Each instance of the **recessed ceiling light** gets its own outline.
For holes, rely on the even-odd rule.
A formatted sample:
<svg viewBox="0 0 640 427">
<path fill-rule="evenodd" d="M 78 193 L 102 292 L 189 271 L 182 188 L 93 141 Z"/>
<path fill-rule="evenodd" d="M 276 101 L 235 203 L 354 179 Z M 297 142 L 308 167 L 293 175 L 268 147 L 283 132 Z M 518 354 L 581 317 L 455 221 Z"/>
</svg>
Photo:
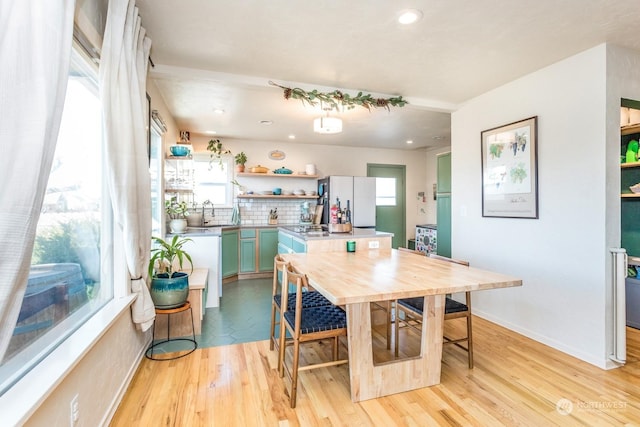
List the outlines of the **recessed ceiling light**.
<svg viewBox="0 0 640 427">
<path fill-rule="evenodd" d="M 423 14 L 420 10 L 414 9 L 408 9 L 398 12 L 398 22 L 404 25 L 408 25 L 416 22 L 422 18 Z"/>
<path fill-rule="evenodd" d="M 272 125 L 273 123 L 273 121 L 271 120 L 262 120 L 261 119 L 260 124 L 265 125 Z"/>
<path fill-rule="evenodd" d="M 208 130 L 204 132 L 207 134 L 213 135 L 217 133 L 217 131 L 213 130 Z"/>
<path fill-rule="evenodd" d="M 408 144 L 412 144 L 413 142 L 413 140 L 407 140 L 406 143 Z"/>
<path fill-rule="evenodd" d="M 296 137 L 295 135 L 291 134 L 287 137 L 290 139 L 295 139 Z"/>
<path fill-rule="evenodd" d="M 444 137 L 439 135 L 435 136 L 433 136 L 432 139 L 435 140 L 440 140 L 444 139 Z"/>
<path fill-rule="evenodd" d="M 224 109 L 220 109 L 218 108 L 213 110 L 215 114 L 224 114 L 225 112 L 225 110 Z"/>
</svg>

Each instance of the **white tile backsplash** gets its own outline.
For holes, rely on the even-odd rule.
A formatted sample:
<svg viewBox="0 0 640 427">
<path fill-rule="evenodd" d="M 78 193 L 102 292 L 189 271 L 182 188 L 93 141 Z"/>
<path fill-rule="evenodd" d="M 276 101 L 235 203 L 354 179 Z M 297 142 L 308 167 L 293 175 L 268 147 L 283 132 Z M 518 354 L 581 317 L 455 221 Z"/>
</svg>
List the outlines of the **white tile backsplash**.
<svg viewBox="0 0 640 427">
<path fill-rule="evenodd" d="M 273 199 L 243 199 L 237 202 L 240 209 L 241 225 L 268 225 L 269 213 L 271 209 L 277 209 L 278 215 L 278 225 L 296 224 L 300 223 L 301 206 L 304 201 L 308 201 L 312 210 L 316 204 L 316 200 L 312 199 L 285 199 L 281 200 Z M 205 220 L 208 225 L 222 225 L 231 223 L 232 208 L 215 208 L 215 217 L 212 217 L 210 211 L 205 213 Z"/>
</svg>

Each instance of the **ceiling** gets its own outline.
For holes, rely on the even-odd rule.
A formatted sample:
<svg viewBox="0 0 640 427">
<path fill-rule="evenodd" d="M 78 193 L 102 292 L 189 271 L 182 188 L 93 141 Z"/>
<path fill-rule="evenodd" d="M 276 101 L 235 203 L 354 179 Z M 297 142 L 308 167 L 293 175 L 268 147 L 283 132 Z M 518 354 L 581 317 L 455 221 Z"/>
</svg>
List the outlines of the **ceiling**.
<svg viewBox="0 0 640 427">
<path fill-rule="evenodd" d="M 269 0 L 180 0 L 137 0 L 143 25 L 152 41 L 151 59 L 155 65 L 150 72 L 179 128 L 195 134 L 213 135 L 223 140 L 229 138 L 284 142 L 293 134 L 297 143 L 412 149 L 450 145 L 450 112 L 471 98 L 565 58 L 605 42 L 640 51 L 640 38 L 637 27 L 640 22 L 640 3 L 636 0 L 396 0 L 317 0 L 313 1 Z M 285 100 L 281 89 L 269 85 L 269 80 L 284 86 L 327 92 L 338 89 L 353 96 L 360 91 L 384 98 L 400 95 L 410 102 L 406 107 L 368 110 L 361 107 L 337 113 L 344 121 L 343 133 L 321 136 L 312 131 L 312 120 L 321 114 L 321 110 L 304 106 L 300 100 Z M 405 27 L 397 22 L 398 11 L 409 8 L 419 9 L 424 15 L 417 23 Z"/>
</svg>

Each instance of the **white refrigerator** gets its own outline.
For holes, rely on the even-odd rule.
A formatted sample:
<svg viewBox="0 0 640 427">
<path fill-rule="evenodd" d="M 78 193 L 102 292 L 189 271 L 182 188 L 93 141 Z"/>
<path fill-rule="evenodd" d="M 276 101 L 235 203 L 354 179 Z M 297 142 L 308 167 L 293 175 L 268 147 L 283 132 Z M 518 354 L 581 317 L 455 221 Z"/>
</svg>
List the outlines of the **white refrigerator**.
<svg viewBox="0 0 640 427">
<path fill-rule="evenodd" d="M 363 228 L 375 228 L 376 224 L 376 177 L 348 176 L 329 176 L 318 181 L 319 185 L 319 197 L 318 204 L 323 204 L 323 218 L 322 223 L 326 225 L 329 221 L 329 215 L 331 206 L 336 203 L 336 199 L 340 200 L 341 208 L 346 208 L 349 201 L 353 226 Z"/>
</svg>

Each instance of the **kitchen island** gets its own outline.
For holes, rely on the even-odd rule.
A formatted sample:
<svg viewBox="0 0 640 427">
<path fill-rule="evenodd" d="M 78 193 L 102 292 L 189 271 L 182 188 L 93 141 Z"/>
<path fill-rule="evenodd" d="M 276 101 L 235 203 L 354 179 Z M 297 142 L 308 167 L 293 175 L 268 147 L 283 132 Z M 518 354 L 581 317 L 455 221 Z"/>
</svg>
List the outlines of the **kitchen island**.
<svg viewBox="0 0 640 427">
<path fill-rule="evenodd" d="M 278 253 L 294 253 L 305 252 L 309 253 L 326 252 L 346 252 L 346 245 L 347 241 L 356 241 L 356 251 L 375 249 L 391 249 L 393 233 L 377 231 L 374 229 L 364 229 L 354 228 L 352 231 L 343 233 L 330 233 L 320 226 L 299 226 L 283 226 L 279 227 L 278 238 Z"/>
</svg>

